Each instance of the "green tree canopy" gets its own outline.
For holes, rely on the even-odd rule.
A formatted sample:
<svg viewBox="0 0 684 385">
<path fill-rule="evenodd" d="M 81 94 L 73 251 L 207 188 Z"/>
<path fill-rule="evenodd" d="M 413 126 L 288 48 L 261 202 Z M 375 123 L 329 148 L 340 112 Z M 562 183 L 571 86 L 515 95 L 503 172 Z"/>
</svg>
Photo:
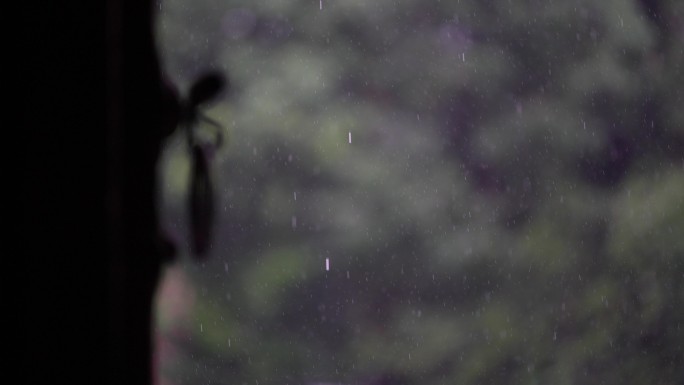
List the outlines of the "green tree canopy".
<svg viewBox="0 0 684 385">
<path fill-rule="evenodd" d="M 181 349 L 178 358 L 163 365 L 163 376 L 172 384 L 257 384 L 350 383 L 387 374 L 408 384 L 556 383 L 677 384 L 684 380 L 684 285 L 684 121 L 682 93 L 684 56 L 684 8 L 678 1 L 447 1 L 389 0 L 367 1 L 205 1 L 190 3 L 174 0 L 163 2 L 157 30 L 167 75 L 183 89 L 199 74 L 210 69 L 226 71 L 233 88 L 223 101 L 207 108 L 207 113 L 227 126 L 230 144 L 215 156 L 219 221 L 210 258 L 201 264 L 183 264 L 197 291 L 189 325 L 161 329 Z M 170 140 L 161 170 L 166 227 L 174 234 L 184 234 L 189 158 L 180 138 Z"/>
</svg>

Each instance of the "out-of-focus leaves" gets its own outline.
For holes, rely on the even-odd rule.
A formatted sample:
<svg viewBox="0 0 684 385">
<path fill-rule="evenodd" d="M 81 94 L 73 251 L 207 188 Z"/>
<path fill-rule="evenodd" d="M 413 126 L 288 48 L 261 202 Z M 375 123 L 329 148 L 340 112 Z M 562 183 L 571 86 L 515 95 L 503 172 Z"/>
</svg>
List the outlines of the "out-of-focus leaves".
<svg viewBox="0 0 684 385">
<path fill-rule="evenodd" d="M 681 383 L 682 350 L 684 247 L 682 92 L 682 5 L 674 0 L 660 0 L 660 15 L 648 14 L 640 1 L 457 1 L 423 2 L 417 0 L 230 2 L 207 0 L 191 5 L 175 0 L 163 3 L 158 29 L 167 73 L 182 89 L 201 72 L 224 69 L 231 73 L 232 99 L 214 105 L 206 114 L 228 126 L 231 145 L 217 154 L 216 238 L 211 258 L 199 265 L 185 267 L 196 285 L 195 323 L 169 378 L 182 383 L 371 383 L 374 378 L 402 378 L 405 384 Z M 163 212 L 171 233 L 182 234 L 187 222 L 178 206 L 186 195 L 189 164 L 172 137 L 163 166 Z"/>
<path fill-rule="evenodd" d="M 608 244 L 613 258 L 619 263 L 626 264 L 633 268 L 644 269 L 654 266 L 660 266 L 669 270 L 668 263 L 675 263 L 684 253 L 684 222 L 684 172 L 680 170 L 672 171 L 664 170 L 655 175 L 636 177 L 626 185 L 622 193 L 613 206 L 613 225 Z"/>
</svg>

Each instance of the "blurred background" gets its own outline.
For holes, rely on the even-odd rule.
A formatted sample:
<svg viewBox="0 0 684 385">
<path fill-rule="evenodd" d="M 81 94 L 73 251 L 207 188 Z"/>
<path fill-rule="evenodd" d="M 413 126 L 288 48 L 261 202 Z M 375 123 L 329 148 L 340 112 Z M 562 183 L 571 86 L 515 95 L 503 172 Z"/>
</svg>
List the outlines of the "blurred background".
<svg viewBox="0 0 684 385">
<path fill-rule="evenodd" d="M 226 128 L 227 143 L 214 157 L 217 220 L 210 255 L 203 263 L 189 261 L 187 205 L 190 159 L 181 134 L 168 140 L 160 167 L 164 227 L 179 246 L 182 259 L 167 268 L 156 300 L 157 380 L 158 385 L 204 384 L 683 384 L 684 375 L 684 3 L 676 0 L 541 1 L 297 0 L 250 1 L 164 0 L 159 6 L 156 31 L 163 69 L 182 92 L 205 71 L 221 71 L 230 79 L 231 89 L 204 111 Z"/>
</svg>

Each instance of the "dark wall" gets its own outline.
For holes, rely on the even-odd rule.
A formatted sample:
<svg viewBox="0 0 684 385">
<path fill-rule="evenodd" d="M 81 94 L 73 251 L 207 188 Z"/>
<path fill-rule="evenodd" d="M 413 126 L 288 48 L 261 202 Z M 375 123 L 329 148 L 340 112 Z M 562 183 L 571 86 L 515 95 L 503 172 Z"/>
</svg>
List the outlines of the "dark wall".
<svg viewBox="0 0 684 385">
<path fill-rule="evenodd" d="M 22 294 L 16 320 L 25 368 L 20 372 L 26 383 L 149 383 L 149 313 L 159 262 L 153 249 L 156 220 L 152 201 L 157 140 L 156 131 L 149 131 L 159 117 L 159 85 L 150 30 L 149 3 L 129 1 L 84 1 L 65 4 L 42 3 L 27 7 L 25 22 L 17 34 L 19 51 L 4 57 L 18 58 L 17 77 L 8 73 L 18 83 L 20 148 L 12 150 L 10 165 L 19 164 L 22 184 L 19 193 L 21 222 L 18 248 L 24 273 L 14 288 Z M 13 187 L 12 181 L 6 181 L 5 186 Z M 12 261 L 12 252 L 4 258 Z"/>
</svg>

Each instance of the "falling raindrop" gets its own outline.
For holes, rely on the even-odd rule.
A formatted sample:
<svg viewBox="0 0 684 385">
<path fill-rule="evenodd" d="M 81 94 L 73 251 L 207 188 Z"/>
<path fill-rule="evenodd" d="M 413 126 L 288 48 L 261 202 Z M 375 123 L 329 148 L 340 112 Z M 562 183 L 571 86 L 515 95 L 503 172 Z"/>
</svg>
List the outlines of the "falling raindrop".
<svg viewBox="0 0 684 385">
<path fill-rule="evenodd" d="M 330 267 L 329 258 L 326 258 L 325 261 L 325 265 L 326 271 L 329 271 Z"/>
<path fill-rule="evenodd" d="M 351 132 L 349 132 L 348 135 L 348 143 L 350 144 L 352 143 Z"/>
</svg>

